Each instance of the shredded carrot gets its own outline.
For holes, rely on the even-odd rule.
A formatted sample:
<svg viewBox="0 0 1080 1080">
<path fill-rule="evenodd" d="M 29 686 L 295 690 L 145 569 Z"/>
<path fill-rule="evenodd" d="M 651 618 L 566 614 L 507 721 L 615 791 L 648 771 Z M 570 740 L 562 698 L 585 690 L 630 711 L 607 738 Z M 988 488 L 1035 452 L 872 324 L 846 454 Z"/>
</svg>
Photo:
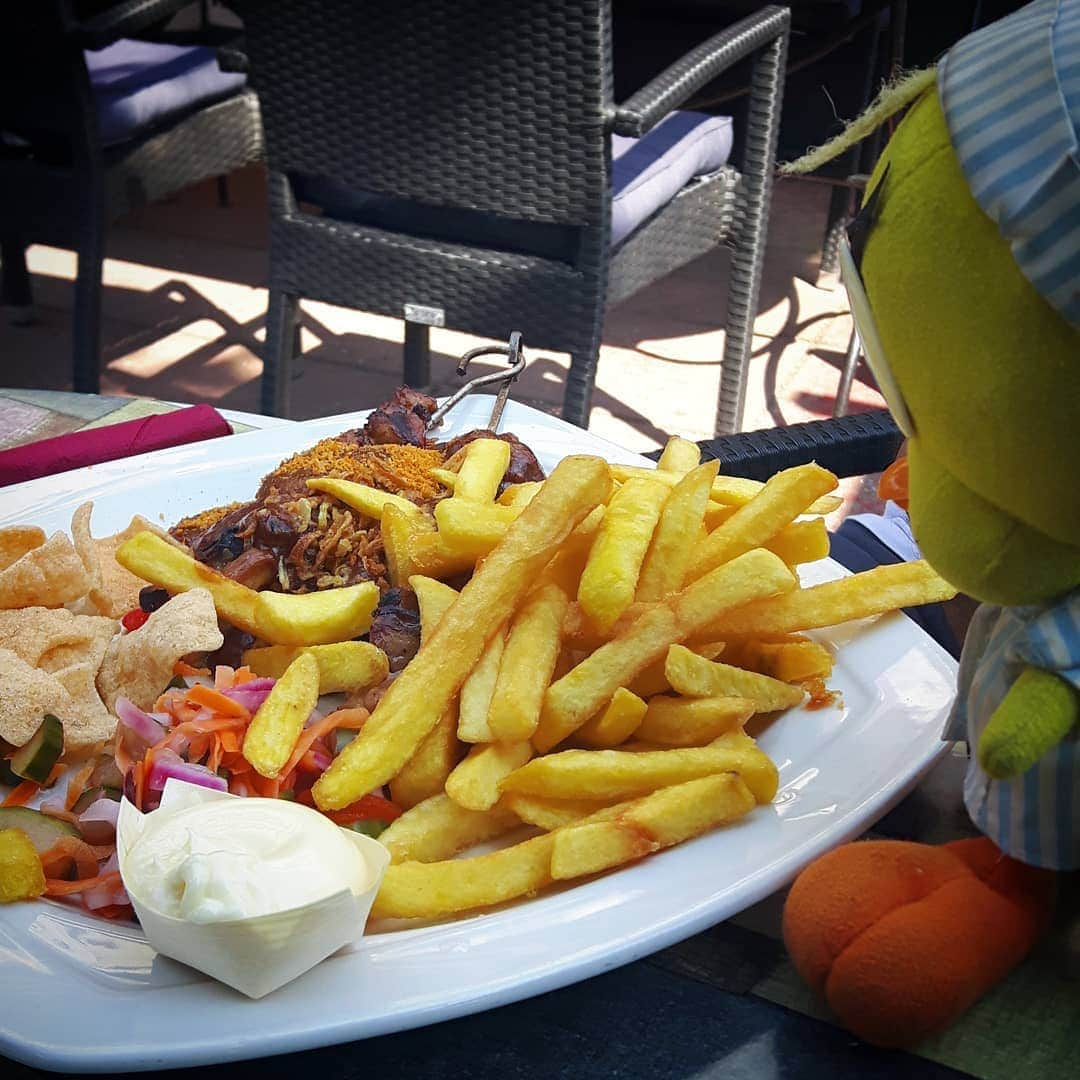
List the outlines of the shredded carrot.
<svg viewBox="0 0 1080 1080">
<path fill-rule="evenodd" d="M 116 905 L 108 905 L 95 909 L 94 914 L 103 918 L 110 919 L 130 919 L 134 912 L 129 904 L 118 904 Z"/>
<path fill-rule="evenodd" d="M 101 885 L 121 885 L 121 878 L 119 872 L 114 870 L 89 878 L 70 881 L 46 878 L 46 895 L 54 897 L 66 896 L 83 892 Z"/>
<path fill-rule="evenodd" d="M 250 711 L 242 704 L 229 698 L 219 691 L 197 683 L 188 690 L 187 700 L 209 708 L 221 715 L 227 717 L 234 717 L 249 720 L 251 716 Z"/>
<path fill-rule="evenodd" d="M 248 720 L 240 717 L 222 717 L 200 720 L 190 720 L 180 724 L 173 728 L 170 735 L 179 735 L 189 737 L 212 734 L 227 730 L 237 731 L 247 726 Z"/>
<path fill-rule="evenodd" d="M 13 788 L 0 805 L 4 807 L 17 807 L 26 805 L 40 789 L 40 785 L 33 781 L 25 780 Z"/>
<path fill-rule="evenodd" d="M 234 729 L 223 729 L 215 733 L 221 744 L 222 752 L 235 754 L 241 752 L 241 742 L 238 731 Z"/>
<path fill-rule="evenodd" d="M 281 771 L 281 775 L 287 774 L 295 768 L 317 740 L 340 728 L 359 730 L 369 717 L 368 710 L 361 708 L 343 708 L 335 711 L 303 730 L 298 739 L 292 754 Z"/>
<path fill-rule="evenodd" d="M 85 791 L 90 777 L 95 767 L 95 762 L 92 760 L 87 762 L 84 766 L 74 773 L 70 781 L 65 799 L 65 808 L 69 811 L 73 810 L 75 804 Z"/>
<path fill-rule="evenodd" d="M 39 812 L 47 816 L 73 824 L 77 824 L 79 820 L 79 815 L 73 812 L 47 805 L 43 805 L 39 807 Z"/>
<path fill-rule="evenodd" d="M 235 683 L 234 676 L 234 672 L 232 668 L 224 665 L 217 665 L 214 670 L 214 688 L 219 691 L 232 688 Z"/>
<path fill-rule="evenodd" d="M 253 770 L 248 779 L 248 783 L 254 790 L 257 795 L 267 798 L 277 798 L 280 792 L 280 780 L 277 778 L 267 778 L 262 776 Z"/>
<path fill-rule="evenodd" d="M 221 735 L 216 733 L 210 737 L 210 749 L 206 764 L 209 769 L 215 772 L 220 768 L 222 756 L 222 742 Z"/>
<path fill-rule="evenodd" d="M 198 668 L 193 666 L 182 660 L 179 660 L 174 664 L 173 671 L 174 676 L 209 676 L 210 672 L 208 668 Z"/>
<path fill-rule="evenodd" d="M 239 686 L 251 681 L 256 677 L 249 667 L 245 665 L 235 670 L 234 675 L 234 686 Z"/>
<path fill-rule="evenodd" d="M 118 733 L 113 753 L 117 767 L 121 773 L 126 775 L 134 762 Z"/>
<path fill-rule="evenodd" d="M 45 788 L 51 788 L 67 770 L 68 766 L 58 761 L 52 768 L 45 782 L 42 786 Z"/>
<path fill-rule="evenodd" d="M 55 877 L 72 859 L 75 863 L 76 873 L 79 878 L 95 877 L 99 871 L 98 863 L 109 856 L 113 850 L 112 845 L 92 846 L 76 837 L 66 836 L 58 839 L 40 856 L 46 877 Z"/>
<path fill-rule="evenodd" d="M 198 735 L 190 741 L 188 752 L 188 760 L 194 762 L 198 762 L 207 756 L 210 750 L 211 744 L 214 738 L 214 733 Z"/>
<path fill-rule="evenodd" d="M 152 759 L 153 753 L 153 748 L 148 749 L 144 758 L 134 766 L 135 770 L 135 804 L 137 808 L 141 810 L 144 804 L 144 795 L 145 785 Z"/>
</svg>

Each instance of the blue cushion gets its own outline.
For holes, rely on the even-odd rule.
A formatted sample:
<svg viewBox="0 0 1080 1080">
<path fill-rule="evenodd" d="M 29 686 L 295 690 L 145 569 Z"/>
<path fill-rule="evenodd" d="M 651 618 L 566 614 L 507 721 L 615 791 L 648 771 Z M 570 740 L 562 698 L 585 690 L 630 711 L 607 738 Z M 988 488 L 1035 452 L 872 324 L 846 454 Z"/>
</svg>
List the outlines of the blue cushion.
<svg viewBox="0 0 1080 1080">
<path fill-rule="evenodd" d="M 174 117 L 233 94 L 245 84 L 243 73 L 228 73 L 220 70 L 215 51 L 208 47 L 168 45 L 128 39 L 121 39 L 103 49 L 84 53 L 97 107 L 100 135 L 105 146 L 127 141 L 162 125 Z"/>
<path fill-rule="evenodd" d="M 675 111 L 642 137 L 635 139 L 614 135 L 612 149 L 613 162 L 612 175 L 613 189 L 611 243 L 614 248 L 666 204 L 693 179 L 715 171 L 728 162 L 732 147 L 733 131 L 731 118 L 686 111 Z"/>
<path fill-rule="evenodd" d="M 512 220 L 478 210 L 427 206 L 410 200 L 349 188 L 327 177 L 295 176 L 293 182 L 297 198 L 317 205 L 332 217 L 411 235 L 573 262 L 577 254 L 578 237 L 572 226 Z M 676 195 L 692 179 L 715 171 L 728 161 L 732 144 L 732 120 L 728 118 L 677 110 L 639 140 L 612 135 L 613 168 L 612 173 L 613 197 L 611 243 L 615 247 Z"/>
</svg>

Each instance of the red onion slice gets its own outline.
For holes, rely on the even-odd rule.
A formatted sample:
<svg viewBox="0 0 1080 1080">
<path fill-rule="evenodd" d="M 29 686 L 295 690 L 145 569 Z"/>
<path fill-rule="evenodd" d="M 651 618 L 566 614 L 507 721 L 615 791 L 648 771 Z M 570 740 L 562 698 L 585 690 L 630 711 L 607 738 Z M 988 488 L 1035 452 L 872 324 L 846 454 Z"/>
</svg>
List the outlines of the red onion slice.
<svg viewBox="0 0 1080 1080">
<path fill-rule="evenodd" d="M 149 790 L 159 792 L 163 791 L 166 781 L 170 778 L 174 778 L 214 790 L 228 791 L 227 781 L 203 765 L 187 762 L 170 750 L 164 749 L 154 755 L 153 763 L 146 783 Z"/>
<path fill-rule="evenodd" d="M 114 839 L 120 803 L 106 797 L 95 800 L 80 816 L 77 825 L 84 839 L 90 844 L 99 845 L 111 842 Z"/>
<path fill-rule="evenodd" d="M 252 714 L 264 703 L 276 681 L 272 678 L 255 678 L 241 685 L 222 691 L 225 696 L 247 708 Z"/>
<path fill-rule="evenodd" d="M 121 724 L 147 746 L 155 745 L 163 739 L 166 733 L 165 728 L 146 712 L 136 706 L 126 697 L 120 696 L 116 699 L 114 710 L 118 720 Z"/>
</svg>

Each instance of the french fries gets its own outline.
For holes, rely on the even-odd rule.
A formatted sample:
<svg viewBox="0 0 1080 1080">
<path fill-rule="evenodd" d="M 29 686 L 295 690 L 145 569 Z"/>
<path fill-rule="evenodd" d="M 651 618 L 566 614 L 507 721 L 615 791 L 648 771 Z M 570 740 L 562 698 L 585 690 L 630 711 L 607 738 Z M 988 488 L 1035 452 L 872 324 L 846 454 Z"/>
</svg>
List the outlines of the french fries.
<svg viewBox="0 0 1080 1080">
<path fill-rule="evenodd" d="M 520 826 L 523 819 L 511 810 L 500 806 L 481 812 L 465 809 L 444 794 L 437 794 L 413 806 L 393 822 L 379 837 L 380 842 L 389 850 L 392 862 L 434 862 L 450 858 L 459 852 L 507 833 Z"/>
<path fill-rule="evenodd" d="M 704 698 L 717 697 L 740 697 L 754 702 L 756 711 L 771 712 L 800 705 L 806 695 L 803 689 L 770 677 L 720 662 L 707 660 L 681 645 L 673 645 L 668 652 L 665 668 L 665 672 L 672 688 L 684 696 Z"/>
<path fill-rule="evenodd" d="M 266 699 L 256 712 L 247 728 L 242 746 L 243 756 L 260 775 L 271 779 L 276 778 L 289 760 L 304 725 L 318 703 L 320 674 L 317 660 L 308 652 L 301 652 L 276 682 Z"/>
<path fill-rule="evenodd" d="M 904 607 L 950 600 L 956 595 L 956 590 L 946 582 L 924 560 L 881 566 L 864 572 L 821 584 L 783 596 L 753 602 L 713 619 L 705 633 L 716 638 L 756 638 L 836 625 L 850 620 L 871 617 Z"/>
<path fill-rule="evenodd" d="M 657 465 L 658 470 L 672 472 L 681 476 L 689 472 L 700 463 L 700 448 L 694 443 L 679 437 L 671 437 L 662 452 Z"/>
<path fill-rule="evenodd" d="M 755 805 L 755 796 L 741 777 L 732 773 L 721 773 L 662 788 L 637 801 L 597 813 L 593 818 L 562 828 L 555 832 L 551 858 L 551 876 L 556 881 L 576 878 L 624 864 L 657 850 L 674 845 L 745 816 Z"/>
<path fill-rule="evenodd" d="M 311 490 L 330 494 L 353 509 L 368 517 L 381 520 L 385 506 L 391 505 L 410 517 L 419 517 L 423 513 L 418 506 L 406 498 L 366 485 L 338 478 L 325 477 L 307 479 L 306 486 Z"/>
<path fill-rule="evenodd" d="M 527 762 L 533 756 L 533 749 L 527 739 L 511 743 L 491 743 L 472 747 L 466 757 L 450 774 L 445 783 L 446 794 L 464 808 L 478 811 L 489 810 L 500 800 L 500 782 L 512 772 Z"/>
<path fill-rule="evenodd" d="M 443 792 L 446 780 L 459 761 L 462 751 L 458 737 L 459 703 L 452 701 L 434 728 L 422 741 L 414 754 L 390 782 L 390 794 L 394 802 L 407 809 Z M 458 596 L 457 591 L 441 582 L 414 574 L 408 581 L 417 596 L 421 623 L 421 642 L 429 638 L 438 622 Z"/>
<path fill-rule="evenodd" d="M 373 581 L 367 581 L 355 585 L 302 594 L 294 594 L 265 591 L 257 593 L 253 611 L 258 636 L 275 644 L 294 645 L 321 645 L 350 641 L 370 629 L 373 612 L 379 600 L 379 589 Z"/>
<path fill-rule="evenodd" d="M 624 687 L 620 687 L 615 692 L 609 704 L 603 711 L 586 722 L 577 732 L 578 741 L 593 749 L 612 749 L 625 742 L 637 731 L 645 716 L 648 706 L 644 700 Z"/>
<path fill-rule="evenodd" d="M 589 816 L 608 806 L 609 802 L 581 799 L 556 799 L 511 791 L 502 796 L 499 806 L 509 808 L 521 821 L 547 831 L 551 831 Z"/>
<path fill-rule="evenodd" d="M 612 498 L 582 574 L 578 592 L 578 600 L 583 610 L 602 633 L 608 631 L 633 600 L 643 562 L 668 493 L 663 485 L 650 480 L 635 478 L 625 482 Z"/>
<path fill-rule="evenodd" d="M 831 675 L 831 652 L 799 632 L 953 594 L 923 563 L 890 568 L 802 590 L 791 568 L 827 555 L 828 535 L 818 515 L 835 508 L 835 477 L 813 464 L 791 469 L 764 484 L 723 476 L 685 440 L 670 440 L 654 473 L 577 456 L 564 460 L 545 482 L 501 486 L 511 451 L 502 440 L 480 439 L 461 447 L 437 477 L 451 493 L 429 512 L 399 497 L 329 477 L 308 484 L 381 521 L 389 578 L 417 593 L 421 625 L 421 648 L 312 789 L 319 809 L 341 809 L 384 784 L 404 813 L 381 834 L 393 860 L 372 912 L 375 917 L 437 918 L 496 905 L 630 862 L 741 818 L 776 795 L 778 768 L 742 729 L 753 714 L 795 707 L 806 697 L 802 685 Z M 382 651 L 354 639 L 370 625 L 375 585 L 298 596 L 251 591 L 203 566 L 169 541 L 145 533 L 121 547 L 120 564 L 172 591 L 207 586 L 222 617 L 272 643 L 244 655 L 251 669 L 279 680 L 249 728 L 242 751 L 261 776 L 280 776 L 318 693 L 360 690 L 386 680 L 388 663 Z M 469 849 L 507 835 L 523 824 L 544 833 L 489 854 L 468 855 Z M 468 573 L 472 576 L 460 592 L 439 580 Z"/>
<path fill-rule="evenodd" d="M 681 589 L 693 554 L 708 502 L 709 489 L 717 474 L 720 462 L 713 461 L 689 470 L 672 490 L 666 502 L 642 568 L 635 598 L 642 602 L 659 601 Z"/>
<path fill-rule="evenodd" d="M 491 742 L 494 737 L 488 720 L 491 703 L 498 677 L 506 640 L 504 631 L 500 629 L 489 641 L 480 659 L 461 687 L 461 698 L 458 725 L 458 736 L 462 742 L 473 744 Z"/>
<path fill-rule="evenodd" d="M 452 701 L 433 729 L 421 742 L 413 755 L 389 783 L 391 800 L 407 809 L 441 792 L 461 757 L 461 745 L 458 738 L 458 704 Z"/>
<path fill-rule="evenodd" d="M 610 470 L 603 460 L 574 455 L 560 462 L 535 498 L 511 526 L 504 541 L 481 564 L 436 627 L 434 633 L 390 687 L 358 736 L 348 744 L 318 780 L 312 792 L 319 809 L 340 809 L 393 778 L 438 721 L 479 659 L 490 637 L 509 619 L 516 605 L 577 524 L 595 507 L 606 501 L 611 487 Z"/>
<path fill-rule="evenodd" d="M 721 474 L 714 480 L 710 493 L 710 501 L 728 507 L 740 507 L 755 500 L 765 486 L 764 482 L 738 477 L 728 477 Z M 681 479 L 679 472 L 618 464 L 611 464 L 611 472 L 616 481 L 623 482 L 635 477 L 652 479 L 672 487 Z M 803 512 L 818 515 L 832 513 L 842 505 L 842 499 L 828 494 L 819 498 Z"/>
<path fill-rule="evenodd" d="M 487 855 L 437 862 L 394 862 L 387 871 L 372 910 L 373 917 L 434 918 L 490 906 L 533 893 L 557 880 L 573 879 L 620 865 L 742 817 L 755 806 L 755 797 L 741 777 L 725 773 L 696 779 L 650 793 L 643 798 L 604 808 L 584 819 L 573 821 L 548 833 Z"/>
<path fill-rule="evenodd" d="M 371 911 L 372 918 L 438 918 L 457 913 L 491 906 L 534 893 L 551 883 L 552 834 L 546 834 L 488 854 L 467 858 L 425 863 L 414 861 L 393 863 L 388 867 Z"/>
<path fill-rule="evenodd" d="M 761 803 L 769 803 L 774 796 L 778 785 L 777 768 L 747 735 L 724 736 L 705 747 L 667 749 L 636 752 L 617 750 L 570 750 L 535 758 L 502 780 L 502 790 L 558 798 L 584 798 L 598 800 L 613 800 L 643 795 L 664 787 L 720 772 L 738 772 Z"/>
<path fill-rule="evenodd" d="M 722 735 L 740 728 L 757 710 L 756 702 L 738 697 L 719 697 L 685 698 L 657 695 L 649 700 L 645 714 L 636 732 L 638 738 L 650 743 L 677 747 L 704 746 Z"/>
<path fill-rule="evenodd" d="M 806 520 L 797 520 L 782 529 L 771 538 L 765 542 L 764 546 L 780 557 L 788 566 L 794 566 L 828 557 L 830 550 L 830 542 L 824 519 L 819 517 Z"/>
<path fill-rule="evenodd" d="M 656 607 L 646 610 L 626 631 L 591 654 L 576 667 L 549 688 L 533 742 L 538 752 L 545 753 L 572 733 L 608 702 L 618 687 L 627 685 L 635 676 L 665 654 L 669 646 L 697 633 L 716 612 L 745 603 L 752 596 L 767 596 L 793 589 L 796 581 L 783 563 L 773 554 L 758 548 L 726 563 Z"/>
<path fill-rule="evenodd" d="M 838 481 L 833 474 L 815 464 L 808 464 L 787 469 L 770 478 L 759 495 L 740 509 L 707 537 L 704 543 L 696 548 L 687 571 L 687 580 L 692 581 L 743 553 L 766 543 L 799 515 L 807 512 L 817 499 L 835 488 Z"/>
<path fill-rule="evenodd" d="M 257 592 L 228 578 L 197 560 L 185 550 L 156 534 L 146 531 L 131 537 L 116 549 L 115 560 L 135 575 L 174 594 L 196 588 L 205 588 L 210 590 L 218 616 L 240 629 L 261 637 L 255 613 Z"/>
<path fill-rule="evenodd" d="M 456 477 L 453 499 L 492 504 L 510 461 L 510 446 L 506 441 L 495 439 L 478 439 L 464 446 L 464 456 Z"/>
<path fill-rule="evenodd" d="M 833 656 L 821 643 L 811 641 L 767 642 L 749 640 L 730 644 L 724 661 L 786 682 L 804 682 L 811 679 L 830 677 L 833 669 Z"/>
<path fill-rule="evenodd" d="M 554 582 L 542 583 L 527 596 L 523 607 L 511 626 L 497 671 L 497 676 L 490 699 L 487 720 L 491 738 L 507 742 L 530 739 L 538 724 L 544 697 L 556 665 L 561 645 L 561 628 L 571 599 L 561 586 Z"/>
</svg>

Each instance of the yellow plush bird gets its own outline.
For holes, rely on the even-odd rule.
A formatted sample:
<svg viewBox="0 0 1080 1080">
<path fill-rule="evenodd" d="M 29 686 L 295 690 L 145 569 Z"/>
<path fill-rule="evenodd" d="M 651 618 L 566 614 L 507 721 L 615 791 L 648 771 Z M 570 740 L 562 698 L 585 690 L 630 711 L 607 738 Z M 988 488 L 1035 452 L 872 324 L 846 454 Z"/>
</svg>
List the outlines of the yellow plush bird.
<svg viewBox="0 0 1080 1080">
<path fill-rule="evenodd" d="M 1056 870 L 1080 868 L 1080 449 L 1080 15 L 1080 0 L 1037 0 L 1013 15 L 960 41 L 934 71 L 907 78 L 846 136 L 847 145 L 910 103 L 867 186 L 867 196 L 844 255 L 844 273 L 864 350 L 893 413 L 908 436 L 911 523 L 922 553 L 949 582 L 983 603 L 970 626 L 960 667 L 958 697 L 944 737 L 968 742 L 973 752 L 964 790 L 965 805 L 984 837 L 937 847 L 897 842 L 865 842 L 842 847 L 812 864 L 794 884 L 785 912 L 785 939 L 796 966 L 854 1032 L 881 1045 L 908 1045 L 947 1025 L 1025 956 L 1048 920 Z M 836 152 L 828 146 L 804 164 Z"/>
</svg>

